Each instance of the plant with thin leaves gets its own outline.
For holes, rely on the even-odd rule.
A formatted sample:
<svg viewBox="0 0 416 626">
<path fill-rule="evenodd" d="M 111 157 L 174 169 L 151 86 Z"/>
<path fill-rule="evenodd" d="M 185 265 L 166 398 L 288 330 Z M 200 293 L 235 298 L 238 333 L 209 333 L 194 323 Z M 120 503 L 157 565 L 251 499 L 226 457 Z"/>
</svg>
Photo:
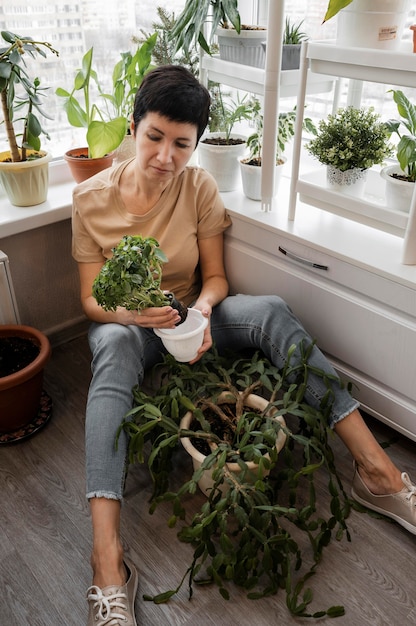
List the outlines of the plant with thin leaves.
<svg viewBox="0 0 416 626">
<path fill-rule="evenodd" d="M 89 158 L 100 158 L 113 151 L 120 145 L 126 134 L 126 119 L 122 114 L 108 120 L 106 106 L 106 98 L 103 99 L 104 107 L 99 107 L 97 103 L 92 101 L 91 80 L 97 85 L 98 91 L 102 93 L 97 74 L 92 65 L 93 61 L 93 46 L 82 57 L 82 66 L 75 74 L 73 86 L 71 92 L 59 86 L 56 90 L 56 94 L 63 99 L 63 104 L 70 125 L 80 128 L 86 128 L 86 137 Z M 81 93 L 81 97 L 77 99 L 77 92 Z"/>
<path fill-rule="evenodd" d="M 400 119 L 389 119 L 386 124 L 389 135 L 396 134 L 399 139 L 396 149 L 397 160 L 399 161 L 400 167 L 409 182 L 416 182 L 416 107 L 401 90 L 389 90 L 393 95 L 394 102 L 396 103 Z"/>
<path fill-rule="evenodd" d="M 307 40 L 308 38 L 307 34 L 301 30 L 302 25 L 304 20 L 300 21 L 299 23 L 295 24 L 291 22 L 290 18 L 286 17 L 285 22 L 283 34 L 283 45 L 298 45 Z"/>
<path fill-rule="evenodd" d="M 27 150 L 39 152 L 41 148 L 41 133 L 49 138 L 48 134 L 42 127 L 38 115 L 51 119 L 43 110 L 41 97 L 47 88 L 41 87 L 39 77 L 31 79 L 27 71 L 28 65 L 26 60 L 40 56 L 46 58 L 48 52 L 57 56 L 60 54 L 53 48 L 51 44 L 45 41 L 36 41 L 29 37 L 18 35 L 9 31 L 1 31 L 1 36 L 7 46 L 0 49 L 0 94 L 3 117 L 3 121 L 10 150 L 10 158 L 12 162 L 26 161 L 30 158 L 37 158 L 36 154 L 28 157 Z M 17 137 L 21 138 L 19 146 Z"/>
<path fill-rule="evenodd" d="M 176 21 L 171 33 L 171 39 L 175 41 L 175 51 L 182 49 L 187 53 L 199 44 L 206 53 L 211 54 L 210 46 L 213 37 L 218 26 L 229 27 L 229 23 L 239 34 L 241 27 L 241 22 L 238 7 L 238 0 L 186 0 L 184 8 Z M 207 42 L 205 30 L 208 24 L 211 30 L 211 34 Z"/>
<path fill-rule="evenodd" d="M 296 346 L 291 347 L 284 367 L 280 370 L 259 354 L 219 356 L 215 348 L 194 365 L 178 363 L 169 355 L 153 371 L 157 381 L 155 394 L 148 393 L 138 386 L 133 389 L 134 405 L 119 429 L 117 437 L 123 432 L 128 435 L 128 455 L 130 463 L 147 463 L 153 480 L 153 492 L 150 513 L 162 502 L 171 502 L 172 513 L 167 522 L 171 528 L 179 524 L 178 539 L 192 545 L 194 550 L 191 562 L 176 588 L 145 598 L 156 603 L 166 602 L 175 595 L 187 579 L 190 598 L 195 586 L 215 582 L 225 600 L 230 597 L 229 586 L 233 583 L 244 588 L 249 598 L 256 599 L 274 594 L 285 588 L 287 605 L 293 615 L 301 617 L 334 617 L 345 614 L 342 605 L 311 613 L 310 608 L 313 596 L 307 581 L 315 574 L 324 550 L 333 539 L 350 538 L 346 523 L 351 504 L 338 475 L 330 442 L 331 432 L 327 424 L 333 398 L 332 384 L 339 384 L 338 379 L 308 365 L 312 344 L 299 346 L 301 358 L 291 365 Z M 172 457 L 182 436 L 214 443 L 199 469 L 175 491 L 169 491 L 169 479 L 173 470 Z M 235 397 L 240 409 L 233 441 L 223 439 L 211 428 L 207 406 L 211 408 L 224 390 Z M 213 487 L 197 512 L 188 519 L 186 503 L 197 490 L 198 482 L 206 469 L 212 473 Z M 325 382 L 327 390 L 319 410 L 306 404 L 304 396 L 311 371 Z M 331 514 L 324 516 L 319 511 L 314 480 L 316 473 L 327 470 Z M 244 406 L 244 397 L 253 390 L 267 398 L 268 406 L 260 417 Z M 312 547 L 313 563 L 310 568 L 304 565 L 303 552 L 305 545 L 299 542 L 299 531 L 304 534 L 306 546 Z M 194 425 L 188 431 L 180 428 L 181 417 L 189 410 L 194 412 Z M 282 427 L 287 437 L 287 445 L 278 454 L 275 447 L 276 437 Z M 270 409 L 285 418 L 286 426 L 267 416 Z M 246 463 L 254 460 L 258 467 L 254 481 Z M 228 462 L 237 462 L 241 470 L 239 474 L 230 473 Z M 271 470 L 267 478 L 264 469 Z"/>
</svg>

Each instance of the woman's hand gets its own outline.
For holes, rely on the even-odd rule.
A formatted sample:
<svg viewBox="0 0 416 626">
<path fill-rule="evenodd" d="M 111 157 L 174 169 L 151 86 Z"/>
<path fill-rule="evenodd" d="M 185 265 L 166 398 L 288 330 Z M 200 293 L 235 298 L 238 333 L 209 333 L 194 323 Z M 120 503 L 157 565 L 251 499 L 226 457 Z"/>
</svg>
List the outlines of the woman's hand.
<svg viewBox="0 0 416 626">
<path fill-rule="evenodd" d="M 181 320 L 180 316 L 177 310 L 169 306 L 165 306 L 163 307 L 152 307 L 144 309 L 140 311 L 129 311 L 130 317 L 128 324 L 133 324 L 145 328 L 175 328 L 176 324 Z"/>
</svg>

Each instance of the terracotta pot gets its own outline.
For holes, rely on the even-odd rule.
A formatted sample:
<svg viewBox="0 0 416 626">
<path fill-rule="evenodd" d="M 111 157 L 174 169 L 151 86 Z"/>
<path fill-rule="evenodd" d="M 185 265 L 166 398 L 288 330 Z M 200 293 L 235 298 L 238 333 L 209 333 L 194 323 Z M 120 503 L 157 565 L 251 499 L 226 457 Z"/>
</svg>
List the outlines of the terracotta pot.
<svg viewBox="0 0 416 626">
<path fill-rule="evenodd" d="M 193 446 L 190 438 L 186 437 L 180 439 L 182 444 L 192 459 L 194 471 L 198 470 L 206 458 L 202 453 Z M 209 496 L 210 491 L 214 483 L 212 476 L 213 469 L 206 469 L 198 482 L 198 486 L 205 495 Z M 251 393 L 246 399 L 246 406 L 263 411 L 268 407 L 268 401 L 262 397 Z M 250 472 L 246 475 L 246 480 L 255 481 L 258 476 L 258 465 L 251 461 L 246 464 Z M 276 441 L 276 448 L 278 452 L 282 449 L 286 441 L 286 435 L 283 430 L 279 430 Z M 181 429 L 189 430 L 192 419 L 192 412 L 188 411 L 182 419 L 180 425 Z M 230 402 L 230 396 L 227 392 L 222 392 L 218 398 L 218 404 Z M 227 463 L 228 468 L 231 472 L 240 473 L 242 468 L 236 463 Z M 283 416 L 276 416 L 275 419 L 280 422 L 283 428 L 286 424 Z M 228 488 L 224 483 L 220 488 L 223 493 Z M 272 408 L 268 415 L 272 416 L 276 409 Z M 267 476 L 269 472 L 264 470 L 263 476 Z M 235 397 L 231 401 L 235 401 Z"/>
<path fill-rule="evenodd" d="M 114 155 L 113 152 L 100 158 L 95 158 L 93 159 L 88 157 L 88 148 L 86 147 L 69 150 L 64 154 L 64 158 L 68 164 L 72 175 L 75 181 L 78 183 L 82 182 L 101 171 L 112 166 Z"/>
<path fill-rule="evenodd" d="M 48 338 L 40 331 L 32 327 L 21 325 L 1 325 L 0 330 L 0 338 L 16 336 L 32 340 L 40 348 L 40 352 L 32 363 L 11 375 L 0 377 L 0 434 L 12 432 L 30 423 L 36 416 L 39 409 L 42 391 L 43 379 L 43 370 L 51 355 L 51 347 Z"/>
</svg>

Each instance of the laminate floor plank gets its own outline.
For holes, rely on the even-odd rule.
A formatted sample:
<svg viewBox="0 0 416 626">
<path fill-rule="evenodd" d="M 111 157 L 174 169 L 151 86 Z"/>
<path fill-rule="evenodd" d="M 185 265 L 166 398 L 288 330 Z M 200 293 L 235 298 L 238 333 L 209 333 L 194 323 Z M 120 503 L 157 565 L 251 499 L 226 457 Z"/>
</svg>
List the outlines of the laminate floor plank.
<svg viewBox="0 0 416 626">
<path fill-rule="evenodd" d="M 85 500 L 84 438 L 84 413 L 90 374 L 90 356 L 86 337 L 82 336 L 55 348 L 45 376 L 45 387 L 53 400 L 53 416 L 49 423 L 34 436 L 17 444 L 0 446 L 0 626 L 85 626 L 87 612 L 85 593 L 91 583 L 89 561 L 91 534 L 88 505 Z M 143 594 L 154 594 L 176 587 L 191 560 L 192 548 L 176 539 L 177 529 L 169 529 L 166 523 L 172 509 L 165 503 L 158 507 L 153 515 L 148 513 L 151 483 L 147 467 L 133 465 L 128 476 L 122 515 L 122 537 L 127 552 L 136 564 L 139 572 L 139 591 L 136 603 L 136 612 L 139 626 L 260 626 L 305 624 L 310 622 L 292 617 L 287 610 L 283 591 L 272 597 L 256 601 L 247 600 L 243 591 L 230 585 L 230 601 L 223 600 L 215 586 L 195 588 L 192 600 L 188 600 L 187 584 L 168 604 L 157 605 L 143 600 Z M 336 604 L 345 605 L 346 615 L 340 618 L 319 620 L 318 624 L 346 626 L 414 626 L 416 622 L 416 537 L 388 520 L 353 510 L 348 520 L 352 541 L 333 541 L 324 552 L 322 560 L 310 582 L 314 595 L 312 609 L 317 610 Z M 390 442 L 389 455 L 416 480 L 416 444 L 369 417 L 368 423 L 380 442 Z M 341 479 L 349 492 L 353 471 L 350 454 L 335 436 L 332 442 Z M 173 489 L 191 470 L 190 460 L 180 448 L 174 458 Z M 317 479 L 317 493 L 320 510 L 327 511 L 329 503 L 325 471 Z M 198 493 L 188 499 L 189 515 L 203 502 L 204 496 Z M 306 547 L 306 562 L 311 556 Z"/>
</svg>

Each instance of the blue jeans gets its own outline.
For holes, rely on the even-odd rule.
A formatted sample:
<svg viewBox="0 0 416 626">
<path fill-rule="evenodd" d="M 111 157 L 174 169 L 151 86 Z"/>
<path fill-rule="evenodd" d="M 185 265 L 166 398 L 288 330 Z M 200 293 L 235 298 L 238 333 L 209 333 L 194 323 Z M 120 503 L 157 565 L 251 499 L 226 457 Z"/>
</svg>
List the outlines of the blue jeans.
<svg viewBox="0 0 416 626">
<path fill-rule="evenodd" d="M 123 433 L 115 449 L 116 432 L 124 416 L 132 408 L 132 387 L 142 383 L 145 371 L 159 361 L 166 352 L 160 339 L 150 330 L 132 326 L 92 323 L 89 338 L 92 355 L 92 379 L 89 391 L 86 415 L 86 449 L 87 497 L 103 497 L 122 500 L 126 468 L 127 437 Z M 311 339 L 285 302 L 277 296 L 259 296 L 237 295 L 228 297 L 212 311 L 211 326 L 213 339 L 220 353 L 226 349 L 259 349 L 279 368 L 283 367 L 289 347 L 304 340 L 311 343 Z M 358 407 L 358 402 L 353 399 L 348 391 L 333 383 L 335 397 L 330 420 L 330 427 Z M 320 377 L 310 374 L 305 398 L 309 404 L 318 407 L 327 387 Z M 309 364 L 336 376 L 336 372 L 315 345 L 309 360 Z"/>
</svg>

